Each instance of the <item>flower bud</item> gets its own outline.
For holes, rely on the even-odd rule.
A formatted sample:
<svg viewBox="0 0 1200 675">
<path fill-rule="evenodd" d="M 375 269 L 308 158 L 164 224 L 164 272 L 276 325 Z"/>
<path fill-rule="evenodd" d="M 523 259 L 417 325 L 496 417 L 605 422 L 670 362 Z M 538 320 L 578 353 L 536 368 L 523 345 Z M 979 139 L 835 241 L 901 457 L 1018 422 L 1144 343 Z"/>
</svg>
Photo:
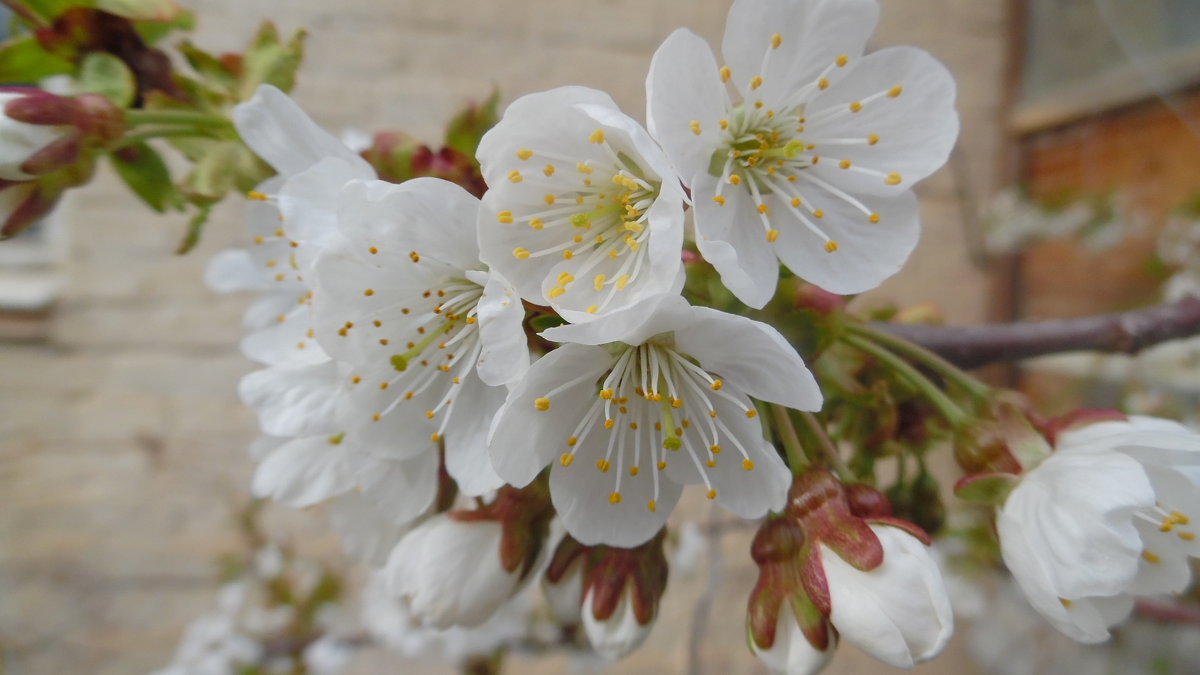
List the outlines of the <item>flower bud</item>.
<svg viewBox="0 0 1200 675">
<path fill-rule="evenodd" d="M 453 511 L 433 516 L 404 536 L 392 552 L 387 565 L 387 578 L 390 592 L 408 601 L 414 614 L 433 627 L 476 626 L 487 620 L 504 602 L 522 588 L 541 557 L 551 515 L 548 496 L 537 483 L 525 489 L 502 488 L 493 502 L 475 511 Z"/>
<path fill-rule="evenodd" d="M 770 647 L 760 647 L 753 638 L 749 641 L 752 652 L 776 675 L 807 675 L 821 671 L 830 661 L 836 648 L 837 636 L 832 630 L 828 631 L 828 639 L 824 648 L 818 648 L 812 644 L 797 620 L 789 603 L 781 603 L 776 623 L 776 631 Z"/>
<path fill-rule="evenodd" d="M 877 658 L 897 667 L 910 667 L 941 652 L 952 631 L 950 603 L 937 566 L 927 550 L 928 536 L 915 525 L 891 516 L 891 506 L 880 492 L 865 486 L 844 486 L 828 471 L 814 469 L 795 478 L 784 513 L 763 523 L 750 549 L 759 570 L 759 578 L 748 605 L 748 630 L 751 648 L 773 671 L 787 673 L 812 673 L 823 667 L 839 635 Z"/>
<path fill-rule="evenodd" d="M 0 179 L 15 181 L 31 180 L 36 176 L 73 163 L 79 157 L 81 146 L 78 132 L 74 126 L 77 109 L 71 100 L 34 89 L 22 88 L 6 88 L 0 91 L 0 109 L 4 110 L 0 118 Z"/>
<path fill-rule="evenodd" d="M 594 650 L 603 657 L 615 660 L 635 650 L 650 633 L 667 580 L 668 566 L 663 550 L 666 530 L 662 529 L 651 540 L 635 548 L 621 548 L 605 546 L 584 546 L 568 536 L 560 545 L 547 572 L 547 580 L 565 590 L 571 582 L 571 575 L 578 575 L 580 591 L 573 591 L 573 596 L 562 596 L 562 612 L 569 610 L 571 597 L 586 634 Z"/>
<path fill-rule="evenodd" d="M 587 548 L 568 535 L 560 542 L 543 577 L 542 588 L 548 603 L 551 614 L 558 623 L 565 626 L 574 626 L 581 622 L 581 605 L 583 601 L 583 584 Z"/>
</svg>

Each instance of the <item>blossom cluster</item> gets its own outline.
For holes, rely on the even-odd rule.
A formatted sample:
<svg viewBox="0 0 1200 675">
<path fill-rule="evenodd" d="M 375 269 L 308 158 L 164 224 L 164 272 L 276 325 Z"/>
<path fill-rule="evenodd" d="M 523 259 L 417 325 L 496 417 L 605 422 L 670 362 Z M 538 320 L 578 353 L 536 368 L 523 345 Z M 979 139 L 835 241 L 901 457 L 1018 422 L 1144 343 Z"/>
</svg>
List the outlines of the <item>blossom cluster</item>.
<svg viewBox="0 0 1200 675">
<path fill-rule="evenodd" d="M 350 554 L 382 569 L 376 577 L 406 617 L 433 632 L 486 626 L 513 609 L 539 577 L 561 623 L 580 625 L 596 652 L 618 658 L 648 636 L 668 577 L 663 542 L 667 520 L 688 485 L 741 519 L 764 519 L 751 552 L 760 572 L 746 618 L 751 649 L 775 672 L 816 673 L 843 639 L 900 668 L 937 656 L 953 630 L 949 599 L 927 533 L 872 487 L 792 455 L 799 443 L 791 416 L 820 410 L 825 399 L 814 374 L 782 332 L 683 289 L 708 264 L 727 293 L 747 308 L 762 309 L 778 295 L 781 267 L 831 294 L 871 290 L 902 267 L 917 242 L 919 226 L 912 186 L 944 164 L 958 133 L 954 80 L 936 60 L 916 48 L 890 48 L 863 55 L 879 14 L 876 0 L 734 0 L 719 59 L 703 40 L 684 28 L 670 35 L 654 55 L 648 77 L 645 127 L 594 88 L 569 86 L 519 97 L 479 142 L 476 156 L 486 192 L 432 177 L 387 183 L 365 159 L 311 121 L 284 93 L 266 84 L 232 113 L 243 141 L 279 173 L 249 194 L 249 248 L 224 252 L 208 268 L 211 286 L 262 293 L 246 313 L 243 353 L 264 367 L 242 379 L 240 396 L 260 417 L 254 493 L 300 508 L 324 503 Z M 1139 595 L 1181 590 L 1187 584 L 1197 475 L 1183 470 L 1200 457 L 1195 433 L 1141 428 L 1041 429 L 1042 452 L 1031 460 L 1006 446 L 964 480 L 964 494 L 991 485 L 1004 560 L 1035 607 L 1068 636 L 1099 640 Z M 1066 481 L 1084 472 L 1112 490 Z"/>
</svg>

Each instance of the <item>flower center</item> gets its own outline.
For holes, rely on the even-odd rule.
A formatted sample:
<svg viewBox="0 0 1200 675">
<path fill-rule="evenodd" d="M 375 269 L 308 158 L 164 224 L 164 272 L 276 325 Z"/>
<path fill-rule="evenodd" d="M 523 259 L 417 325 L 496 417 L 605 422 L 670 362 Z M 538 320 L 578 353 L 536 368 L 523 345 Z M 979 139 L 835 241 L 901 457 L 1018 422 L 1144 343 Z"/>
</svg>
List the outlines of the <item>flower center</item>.
<svg viewBox="0 0 1200 675">
<path fill-rule="evenodd" d="M 534 183 L 545 191 L 541 201 L 545 208 L 530 209 L 516 217 L 512 211 L 500 211 L 497 217 L 501 224 L 523 221 L 532 229 L 543 233 L 550 244 L 539 249 L 515 248 L 512 255 L 521 261 L 556 255 L 573 263 L 560 273 L 547 293 L 551 299 L 561 297 L 576 280 L 586 280 L 596 293 L 605 293 L 585 310 L 592 314 L 605 308 L 618 293 L 637 280 L 644 270 L 645 244 L 650 234 L 647 224 L 648 211 L 660 193 L 661 181 L 645 172 L 632 157 L 610 141 L 602 129 L 596 129 L 587 139 L 601 150 L 599 157 L 580 159 L 539 151 L 519 150 L 516 157 L 525 161 L 548 161 L 540 172 L 524 173 L 518 170 L 510 172 L 508 178 L 513 183 Z"/>
<path fill-rule="evenodd" d="M 584 449 L 597 456 L 595 468 L 605 475 L 615 468 L 609 502 L 614 505 L 622 501 L 622 480 L 646 480 L 641 473 L 646 469 L 653 484 L 653 497 L 646 505 L 650 511 L 656 510 L 659 488 L 658 472 L 666 469 L 669 456 L 681 452 L 695 466 L 706 486 L 709 499 L 717 497 L 708 473 L 717 466 L 723 440 L 727 440 L 741 456 L 741 467 L 748 472 L 754 465 L 746 448 L 718 415 L 718 400 L 728 410 L 731 405 L 748 417 L 756 417 L 756 411 L 743 400 L 722 389 L 724 384 L 674 349 L 667 339 L 657 339 L 635 347 L 626 346 L 611 369 L 598 381 L 595 399 L 565 442 L 568 449 L 560 456 L 561 467 L 571 467 L 578 451 Z M 534 401 L 537 409 L 549 412 L 555 394 L 581 383 L 577 380 L 559 386 Z"/>
<path fill-rule="evenodd" d="M 359 323 L 348 321 L 337 332 L 344 338 L 353 330 L 370 330 L 380 335 L 370 343 L 376 365 L 374 370 L 376 393 L 370 397 L 372 408 L 371 419 L 376 422 L 400 406 L 414 400 L 427 405 L 426 418 L 441 418 L 441 423 L 432 438 L 436 443 L 444 432 L 454 400 L 452 392 L 474 365 L 481 348 L 476 314 L 483 287 L 460 276 L 446 276 L 432 287 L 418 294 L 398 298 L 396 302 L 385 304 L 359 318 Z M 350 382 L 356 386 L 364 382 L 360 375 L 352 375 Z M 364 297 L 375 296 L 375 289 L 364 289 Z M 420 258 L 413 252 L 414 262 Z"/>
<path fill-rule="evenodd" d="M 1185 542 L 1193 542 L 1196 538 L 1196 532 L 1191 517 L 1168 505 L 1159 502 L 1153 509 L 1137 513 L 1138 517 L 1145 521 L 1157 526 L 1157 531 L 1164 537 L 1174 536 Z M 1151 549 L 1149 541 L 1144 536 L 1143 541 L 1146 546 L 1142 553 L 1142 558 L 1150 563 L 1161 563 L 1161 557 Z M 1159 537 L 1155 537 L 1164 548 L 1171 548 L 1174 544 Z"/>
</svg>

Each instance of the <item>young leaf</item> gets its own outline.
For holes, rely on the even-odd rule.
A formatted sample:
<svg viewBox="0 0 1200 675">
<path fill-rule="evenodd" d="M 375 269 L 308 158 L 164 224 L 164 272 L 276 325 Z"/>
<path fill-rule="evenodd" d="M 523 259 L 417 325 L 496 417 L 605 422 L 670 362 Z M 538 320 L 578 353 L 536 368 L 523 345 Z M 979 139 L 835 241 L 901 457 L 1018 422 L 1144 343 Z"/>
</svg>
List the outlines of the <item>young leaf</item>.
<svg viewBox="0 0 1200 675">
<path fill-rule="evenodd" d="M 81 92 L 100 94 L 106 97 L 115 105 L 122 108 L 130 106 L 135 100 L 137 93 L 137 82 L 135 76 L 120 58 L 105 52 L 92 52 L 87 54 L 81 62 L 78 77 L 78 84 Z"/>
<path fill-rule="evenodd" d="M 182 208 L 184 201 L 182 195 L 173 183 L 168 167 L 159 154 L 148 145 L 144 143 L 121 149 L 110 155 L 110 160 L 114 168 L 129 188 L 149 206 L 160 213 L 170 209 Z"/>
</svg>

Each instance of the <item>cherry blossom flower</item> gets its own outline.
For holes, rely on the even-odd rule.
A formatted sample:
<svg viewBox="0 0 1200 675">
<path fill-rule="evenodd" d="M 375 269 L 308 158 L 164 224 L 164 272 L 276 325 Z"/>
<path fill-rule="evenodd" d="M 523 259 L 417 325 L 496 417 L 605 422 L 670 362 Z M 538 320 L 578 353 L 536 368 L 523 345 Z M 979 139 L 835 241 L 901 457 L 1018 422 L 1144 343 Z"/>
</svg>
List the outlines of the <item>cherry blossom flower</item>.
<svg viewBox="0 0 1200 675">
<path fill-rule="evenodd" d="M 751 396 L 803 410 L 818 409 L 822 400 L 816 381 L 792 348 L 775 329 L 753 320 L 687 304 L 680 296 L 658 296 L 590 323 L 561 326 L 543 332 L 543 337 L 565 343 L 535 363 L 511 391 L 493 426 L 489 448 L 496 472 L 517 487 L 531 482 L 548 462 L 555 462 L 549 478 L 553 502 L 568 532 L 582 543 L 632 547 L 649 540 L 662 526 L 686 484 L 704 483 L 708 496 L 739 516 L 753 519 L 782 506 L 789 485 L 788 470 L 772 446 L 765 441 Z"/>
<path fill-rule="evenodd" d="M 698 250 L 717 268 L 726 286 L 751 307 L 761 307 L 772 297 L 778 275 L 776 258 L 802 278 L 841 295 L 869 290 L 899 269 L 915 245 L 920 231 L 911 186 L 943 164 L 958 134 L 954 83 L 946 69 L 923 51 L 902 46 L 861 55 L 879 15 L 876 0 L 735 0 L 729 12 L 722 49 L 726 64 L 720 67 L 704 40 L 683 28 L 672 34 L 655 53 L 647 80 L 648 124 L 692 193 Z"/>
<path fill-rule="evenodd" d="M 339 218 L 340 238 L 326 246 L 315 267 L 319 286 L 314 297 L 315 335 L 323 349 L 343 365 L 337 417 L 357 448 L 381 458 L 410 459 L 446 447 L 446 469 L 466 495 L 476 496 L 503 484 L 491 469 L 486 452 L 486 434 L 493 414 L 505 397 L 502 385 L 520 375 L 528 363 L 523 308 L 514 291 L 497 274 L 487 272 L 475 248 L 478 201 L 460 187 L 445 181 L 425 177 L 396 185 L 378 181 L 349 183 L 343 191 Z"/>
<path fill-rule="evenodd" d="M 484 195 L 480 229 L 482 259 L 512 281 L 522 297 L 538 304 L 548 304 L 570 322 L 584 322 L 652 295 L 681 289 L 684 193 L 663 152 L 637 122 L 620 112 L 606 93 L 582 87 L 565 87 L 522 97 L 509 106 L 502 120 L 482 138 L 477 155 L 490 190 Z"/>
<path fill-rule="evenodd" d="M 1147 417 L 1128 417 L 1113 412 L 1108 419 L 1083 426 L 1068 424 L 1055 438 L 1055 453 L 1023 475 L 999 511 L 997 525 L 1004 561 L 1033 607 L 1065 635 L 1082 642 L 1101 642 L 1109 637 L 1109 627 L 1126 618 L 1137 595 L 1183 592 L 1192 579 L 1188 558 L 1200 556 L 1195 520 L 1200 514 L 1200 436 L 1175 422 Z"/>
<path fill-rule="evenodd" d="M 820 672 L 831 660 L 837 645 L 837 632 L 829 631 L 828 642 L 824 649 L 819 649 L 810 642 L 796 619 L 790 603 L 785 602 L 780 604 L 773 643 L 767 648 L 760 647 L 753 639 L 749 640 L 751 651 L 776 675 L 804 675 Z"/>
</svg>

